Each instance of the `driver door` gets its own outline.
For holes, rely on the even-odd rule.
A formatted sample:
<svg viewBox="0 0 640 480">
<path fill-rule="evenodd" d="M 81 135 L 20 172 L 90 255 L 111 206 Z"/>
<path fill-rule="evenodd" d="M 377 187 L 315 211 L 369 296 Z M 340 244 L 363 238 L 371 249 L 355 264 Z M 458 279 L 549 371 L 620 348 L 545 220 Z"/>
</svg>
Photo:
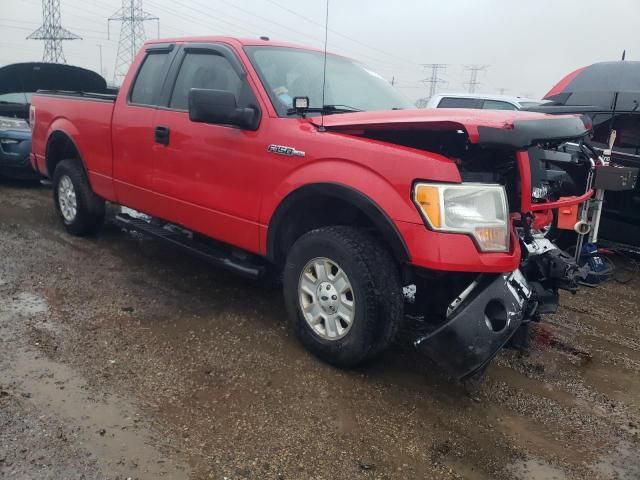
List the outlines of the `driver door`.
<svg viewBox="0 0 640 480">
<path fill-rule="evenodd" d="M 175 79 L 165 93 L 165 105 L 156 112 L 154 123 L 156 142 L 154 146 L 154 190 L 160 194 L 159 200 L 166 204 L 164 210 L 169 212 L 169 220 L 214 238 L 255 252 L 259 252 L 259 233 L 258 226 L 260 189 L 259 185 L 265 154 L 262 130 L 250 131 L 231 126 L 191 122 L 188 112 L 188 95 L 191 88 L 223 90 L 234 93 L 239 107 L 252 106 L 257 108 L 258 104 L 239 62 L 232 51 L 227 46 L 211 44 L 189 44 L 180 51 L 171 76 Z"/>
</svg>

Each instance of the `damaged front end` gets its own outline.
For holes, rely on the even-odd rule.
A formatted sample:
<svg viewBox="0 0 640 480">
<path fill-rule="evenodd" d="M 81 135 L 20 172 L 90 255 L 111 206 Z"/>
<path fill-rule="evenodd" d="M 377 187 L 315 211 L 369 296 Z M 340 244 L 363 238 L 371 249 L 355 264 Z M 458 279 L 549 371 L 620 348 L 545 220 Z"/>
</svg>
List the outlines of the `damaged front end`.
<svg viewBox="0 0 640 480">
<path fill-rule="evenodd" d="M 430 319 L 442 318 L 442 312 L 437 312 L 420 301 L 410 306 L 409 310 L 427 312 L 426 316 L 413 316 L 414 328 L 416 318 L 421 319 L 414 333 L 414 345 L 450 375 L 461 380 L 469 377 L 482 370 L 513 337 L 519 329 L 526 329 L 530 321 L 540 321 L 540 315 L 554 313 L 559 306 L 559 289 L 575 292 L 579 281 L 585 278 L 587 274 L 584 267 L 579 267 L 574 258 L 558 248 L 546 238 L 535 238 L 527 246 L 527 252 L 519 269 L 507 274 L 479 274 L 461 293 L 448 303 L 444 316 L 445 320 L 434 327 Z M 422 279 L 421 288 L 436 292 L 433 281 L 441 282 L 439 298 L 446 298 L 445 290 L 449 289 L 448 279 Z M 412 299 L 422 298 L 416 295 Z"/>
<path fill-rule="evenodd" d="M 521 129 L 516 124 L 504 129 L 479 129 L 478 142 L 468 143 L 455 159 L 464 182 L 470 182 L 502 185 L 507 192 L 512 230 L 516 233 L 521 253 L 521 263 L 516 271 L 499 274 L 478 273 L 455 277 L 451 274 L 434 275 L 430 272 L 421 272 L 416 282 L 417 288 L 411 299 L 415 303 L 407 308 L 414 327 L 413 344 L 453 377 L 462 380 L 482 371 L 502 347 L 515 341 L 516 332 L 526 332 L 529 322 L 539 321 L 542 315 L 557 312 L 560 290 L 574 292 L 589 273 L 588 267 L 578 265 L 577 258 L 558 248 L 552 240 L 559 213 L 574 212 L 575 218 L 571 225 L 580 238 L 596 227 L 600 216 L 587 214 L 582 217 L 578 213 L 593 210 L 592 199 L 598 196 L 592 188 L 594 172 L 603 162 L 586 148 L 569 154 L 561 146 L 568 138 L 565 134 L 548 129 L 548 125 L 522 122 Z M 586 124 L 582 131 L 573 132 L 581 143 L 589 128 Z"/>
</svg>

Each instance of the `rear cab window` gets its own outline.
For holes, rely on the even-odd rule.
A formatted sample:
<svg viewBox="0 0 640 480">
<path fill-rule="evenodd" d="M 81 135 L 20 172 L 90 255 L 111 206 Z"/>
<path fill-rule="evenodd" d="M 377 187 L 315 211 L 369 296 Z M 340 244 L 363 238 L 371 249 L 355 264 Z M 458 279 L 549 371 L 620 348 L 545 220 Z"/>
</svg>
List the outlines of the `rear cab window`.
<svg viewBox="0 0 640 480">
<path fill-rule="evenodd" d="M 153 106 L 158 104 L 159 98 L 168 66 L 169 56 L 170 51 L 148 52 L 139 69 L 130 92 L 129 103 L 136 105 Z"/>
<path fill-rule="evenodd" d="M 481 108 L 480 100 L 474 98 L 454 97 L 443 97 L 438 104 L 438 108 L 467 108 L 476 109 Z"/>
</svg>

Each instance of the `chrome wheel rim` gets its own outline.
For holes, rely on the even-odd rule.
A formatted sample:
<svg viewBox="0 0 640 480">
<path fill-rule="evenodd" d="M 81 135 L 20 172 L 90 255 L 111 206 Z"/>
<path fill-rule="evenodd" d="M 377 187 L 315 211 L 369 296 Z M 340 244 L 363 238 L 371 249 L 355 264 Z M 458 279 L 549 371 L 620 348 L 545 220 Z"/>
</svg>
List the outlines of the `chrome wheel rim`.
<svg viewBox="0 0 640 480">
<path fill-rule="evenodd" d="M 77 212 L 77 203 L 75 190 L 71 179 L 66 175 L 62 176 L 58 185 L 58 203 L 63 217 L 66 221 L 71 222 L 75 219 Z"/>
<path fill-rule="evenodd" d="M 323 339 L 333 341 L 341 339 L 351 330 L 355 317 L 355 296 L 350 280 L 344 271 L 336 262 L 325 257 L 318 257 L 309 261 L 304 268 L 300 276 L 298 287 L 299 304 L 303 315 L 307 323 L 314 333 Z"/>
</svg>

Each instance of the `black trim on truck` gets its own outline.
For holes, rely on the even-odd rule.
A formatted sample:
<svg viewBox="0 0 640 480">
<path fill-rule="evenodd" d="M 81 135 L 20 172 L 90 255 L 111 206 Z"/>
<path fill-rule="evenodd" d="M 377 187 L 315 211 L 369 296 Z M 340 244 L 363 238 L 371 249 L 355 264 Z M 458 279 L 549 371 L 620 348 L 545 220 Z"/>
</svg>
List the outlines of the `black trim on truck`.
<svg viewBox="0 0 640 480">
<path fill-rule="evenodd" d="M 117 97 L 117 94 L 106 94 L 86 92 L 59 91 L 43 90 L 38 90 L 35 95 L 41 96 L 61 98 L 76 100 L 91 101 L 109 103 L 114 103 Z"/>
<path fill-rule="evenodd" d="M 591 122 L 580 116 L 576 116 L 572 118 L 546 118 L 542 120 L 515 120 L 512 128 L 509 124 L 499 128 L 479 126 L 478 131 L 480 139 L 480 144 L 484 144 L 511 147 L 518 149 L 525 149 L 539 142 L 562 142 L 583 137 L 590 131 Z"/>
<path fill-rule="evenodd" d="M 388 244 L 395 259 L 402 264 L 410 261 L 410 254 L 403 238 L 392 221 L 382 209 L 370 198 L 359 191 L 348 186 L 336 183 L 316 183 L 303 186 L 288 194 L 280 203 L 270 220 L 267 237 L 267 258 L 272 262 L 277 264 L 283 261 L 287 253 L 281 251 L 281 241 L 286 234 L 286 228 L 287 220 L 298 204 L 311 197 L 318 196 L 325 197 L 333 197 L 353 206 L 362 212 L 381 234 L 383 238 Z"/>
</svg>

